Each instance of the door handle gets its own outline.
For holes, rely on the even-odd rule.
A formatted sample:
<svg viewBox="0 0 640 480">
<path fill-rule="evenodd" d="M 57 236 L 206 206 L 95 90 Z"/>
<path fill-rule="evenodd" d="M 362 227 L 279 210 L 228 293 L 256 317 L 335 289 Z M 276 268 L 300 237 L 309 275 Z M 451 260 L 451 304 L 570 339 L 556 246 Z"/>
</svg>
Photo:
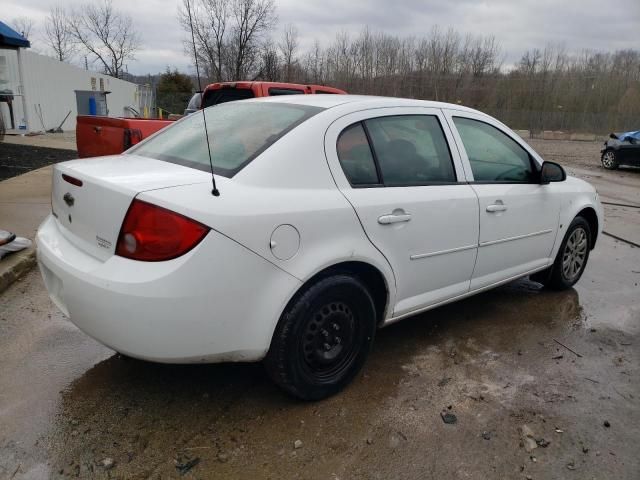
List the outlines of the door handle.
<svg viewBox="0 0 640 480">
<path fill-rule="evenodd" d="M 489 205 L 486 207 L 486 211 L 491 213 L 496 212 L 502 212 L 507 210 L 507 206 L 506 206 L 501 202 L 499 203 Z"/>
<path fill-rule="evenodd" d="M 378 218 L 378 223 L 385 225 L 403 222 L 407 222 L 411 220 L 411 214 L 406 213 L 402 210 L 401 212 L 383 215 Z"/>
</svg>

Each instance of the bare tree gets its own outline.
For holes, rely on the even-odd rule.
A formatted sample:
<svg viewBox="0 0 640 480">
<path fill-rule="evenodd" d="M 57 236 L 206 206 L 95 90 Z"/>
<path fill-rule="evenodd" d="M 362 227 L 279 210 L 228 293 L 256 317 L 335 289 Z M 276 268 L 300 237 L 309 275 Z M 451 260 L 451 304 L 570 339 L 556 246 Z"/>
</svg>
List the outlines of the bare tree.
<svg viewBox="0 0 640 480">
<path fill-rule="evenodd" d="M 11 24 L 15 30 L 28 40 L 32 40 L 31 37 L 32 30 L 34 29 L 34 21 L 27 17 L 17 17 L 12 20 Z"/>
<path fill-rule="evenodd" d="M 278 46 L 282 56 L 284 73 L 284 80 L 287 82 L 291 82 L 293 77 L 293 71 L 297 62 L 296 55 L 299 44 L 298 35 L 298 29 L 292 24 L 285 26 L 285 27 L 282 39 Z"/>
<path fill-rule="evenodd" d="M 226 44 L 228 32 L 227 27 L 230 9 L 229 0 L 183 0 L 183 4 L 179 10 L 178 15 L 179 21 L 183 29 L 190 34 L 192 26 L 196 45 L 196 50 L 199 62 L 203 65 L 208 77 L 217 81 L 223 81 L 226 76 L 224 71 Z M 185 50 L 190 56 L 194 56 L 194 48 L 189 34 L 189 38 L 185 43 Z M 188 15 L 191 8 L 191 16 Z"/>
<path fill-rule="evenodd" d="M 231 14 L 232 26 L 229 44 L 229 49 L 233 78 L 238 79 L 245 78 L 255 66 L 256 58 L 259 54 L 260 42 L 265 34 L 273 28 L 277 20 L 274 1 L 270 0 L 231 0 Z"/>
<path fill-rule="evenodd" d="M 57 59 L 61 61 L 70 61 L 76 50 L 74 39 L 69 29 L 67 17 L 68 17 L 67 10 L 61 5 L 51 7 L 48 17 L 45 22 L 45 32 L 48 44 L 53 51 Z"/>
<path fill-rule="evenodd" d="M 105 0 L 100 5 L 86 4 L 71 13 L 68 24 L 69 30 L 74 38 L 88 53 L 92 57 L 92 61 L 101 64 L 104 73 L 118 78 L 122 75 L 125 61 L 134 58 L 135 53 L 139 48 L 140 42 L 138 34 L 134 30 L 132 17 L 114 10 L 111 0 Z"/>
<path fill-rule="evenodd" d="M 280 73 L 280 63 L 277 51 L 270 42 L 266 42 L 263 47 L 260 60 L 261 64 L 260 70 L 257 76 L 266 81 L 278 81 Z"/>
<path fill-rule="evenodd" d="M 178 14 L 180 24 L 189 35 L 193 26 L 197 55 L 210 77 L 217 81 L 230 80 L 238 80 L 259 75 L 263 69 L 260 63 L 267 58 L 271 64 L 273 59 L 269 50 L 265 50 L 264 41 L 266 36 L 274 27 L 276 20 L 274 0 L 184 0 Z M 185 51 L 193 56 L 193 46 L 190 38 L 185 44 Z M 192 15 L 190 23 L 188 13 L 190 7 Z M 266 57 L 265 52 L 269 53 Z"/>
</svg>

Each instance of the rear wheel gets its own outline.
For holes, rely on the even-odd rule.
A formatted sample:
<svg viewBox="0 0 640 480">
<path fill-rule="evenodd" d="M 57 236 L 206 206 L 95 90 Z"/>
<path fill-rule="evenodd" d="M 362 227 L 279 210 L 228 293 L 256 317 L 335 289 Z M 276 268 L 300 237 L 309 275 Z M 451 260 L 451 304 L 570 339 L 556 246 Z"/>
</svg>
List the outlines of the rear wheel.
<svg viewBox="0 0 640 480">
<path fill-rule="evenodd" d="M 606 169 L 614 170 L 618 168 L 619 164 L 618 164 L 616 152 L 613 150 L 606 150 L 603 154 L 601 160 L 603 167 Z"/>
<path fill-rule="evenodd" d="M 267 372 L 277 385 L 294 396 L 306 400 L 319 400 L 338 392 L 350 382 L 362 367 L 373 343 L 376 327 L 376 314 L 373 300 L 368 290 L 359 279 L 346 275 L 336 275 L 321 279 L 291 301 L 278 323 L 265 363 Z"/>
<path fill-rule="evenodd" d="M 580 279 L 588 261 L 591 245 L 591 232 L 588 222 L 582 217 L 578 216 L 572 222 L 569 227 L 558 252 L 554 264 L 550 268 L 532 275 L 530 278 L 550 288 L 557 290 L 569 289 Z"/>
</svg>

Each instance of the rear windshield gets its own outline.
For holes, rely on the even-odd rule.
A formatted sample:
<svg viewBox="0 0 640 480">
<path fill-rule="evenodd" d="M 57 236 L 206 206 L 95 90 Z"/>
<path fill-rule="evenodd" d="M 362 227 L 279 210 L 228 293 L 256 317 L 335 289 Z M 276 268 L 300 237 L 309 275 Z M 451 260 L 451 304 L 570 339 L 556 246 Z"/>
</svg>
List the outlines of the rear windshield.
<svg viewBox="0 0 640 480">
<path fill-rule="evenodd" d="M 204 94 L 203 107 L 207 107 L 232 101 L 254 98 L 254 93 L 252 89 L 244 88 L 237 89 L 239 88 L 222 87 L 224 88 L 216 89 L 206 90 Z"/>
<path fill-rule="evenodd" d="M 209 163 L 202 111 L 206 115 L 206 123 L 208 131 L 214 173 L 231 178 L 267 148 L 295 127 L 324 109 L 305 105 L 252 102 L 246 102 L 218 105 L 191 115 L 168 127 L 150 139 L 127 151 L 129 153 L 170 162 L 209 172 L 211 168 Z"/>
</svg>

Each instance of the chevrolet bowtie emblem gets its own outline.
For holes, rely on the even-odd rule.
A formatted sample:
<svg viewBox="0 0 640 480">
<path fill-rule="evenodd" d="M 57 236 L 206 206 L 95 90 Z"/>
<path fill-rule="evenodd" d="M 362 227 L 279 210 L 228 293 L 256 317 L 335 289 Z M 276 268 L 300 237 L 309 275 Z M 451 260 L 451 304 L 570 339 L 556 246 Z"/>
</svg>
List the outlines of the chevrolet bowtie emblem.
<svg viewBox="0 0 640 480">
<path fill-rule="evenodd" d="M 74 200 L 75 202 L 74 196 L 67 192 L 63 197 L 63 199 L 68 206 L 71 207 L 74 205 Z"/>
</svg>

